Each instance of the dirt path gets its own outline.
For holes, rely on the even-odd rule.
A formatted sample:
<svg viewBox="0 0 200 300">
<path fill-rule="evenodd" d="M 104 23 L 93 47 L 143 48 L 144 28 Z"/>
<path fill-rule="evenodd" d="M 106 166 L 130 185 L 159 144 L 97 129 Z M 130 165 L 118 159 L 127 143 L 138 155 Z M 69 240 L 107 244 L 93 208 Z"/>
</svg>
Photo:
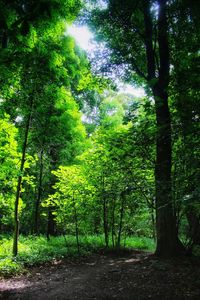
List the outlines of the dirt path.
<svg viewBox="0 0 200 300">
<path fill-rule="evenodd" d="M 94 255 L 81 261 L 65 262 L 61 262 L 55 261 L 53 264 L 32 269 L 28 275 L 24 275 L 13 279 L 1 280 L 0 285 L 0 299 L 26 299 L 30 300 L 45 299 L 67 299 L 72 300 L 77 299 L 81 300 L 92 299 L 129 299 L 133 300 L 138 299 L 156 299 L 160 300 L 165 299 L 178 299 L 182 300 L 187 299 L 200 299 L 200 264 L 197 260 L 177 259 L 172 261 L 164 260 L 160 261 L 152 255 L 142 252 L 135 251 L 130 253 L 119 256 L 113 255 Z"/>
</svg>

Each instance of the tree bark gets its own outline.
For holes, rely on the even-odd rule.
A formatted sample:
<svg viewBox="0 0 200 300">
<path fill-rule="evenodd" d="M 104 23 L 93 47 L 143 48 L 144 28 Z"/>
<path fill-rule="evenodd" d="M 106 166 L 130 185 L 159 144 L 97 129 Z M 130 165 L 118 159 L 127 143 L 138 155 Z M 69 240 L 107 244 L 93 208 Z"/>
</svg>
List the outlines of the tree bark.
<svg viewBox="0 0 200 300">
<path fill-rule="evenodd" d="M 124 211 L 126 196 L 126 192 L 124 191 L 122 191 L 120 196 L 121 200 L 120 214 L 119 227 L 118 231 L 117 244 L 117 248 L 120 248 L 121 241 L 121 237 L 123 225 Z"/>
<path fill-rule="evenodd" d="M 178 239 L 176 224 L 176 219 L 172 199 L 171 164 L 172 149 L 171 144 L 171 124 L 170 113 L 168 103 L 168 92 L 167 92 L 169 81 L 169 68 L 170 64 L 169 53 L 168 32 L 168 28 L 166 12 L 167 0 L 157 0 L 158 8 L 158 38 L 157 36 L 158 49 L 159 65 L 157 70 L 155 62 L 155 50 L 153 47 L 153 33 L 152 20 L 150 8 L 150 1 L 146 0 L 144 2 L 144 14 L 145 36 L 145 45 L 146 49 L 148 81 L 153 93 L 156 111 L 156 125 L 157 129 L 156 144 L 156 166 L 155 171 L 156 205 L 156 226 L 157 240 L 156 255 L 167 257 L 173 256 L 179 254 L 181 248 L 181 244 Z"/>
<path fill-rule="evenodd" d="M 21 193 L 21 187 L 23 175 L 25 161 L 26 159 L 26 152 L 28 140 L 28 136 L 29 132 L 31 118 L 33 103 L 33 98 L 31 97 L 30 111 L 27 118 L 26 126 L 25 131 L 25 135 L 22 150 L 22 155 L 20 167 L 20 173 L 18 177 L 18 181 L 16 195 L 15 201 L 14 220 L 14 228 L 13 247 L 13 256 L 17 256 L 18 252 L 18 247 L 19 227 L 19 201 Z"/>
<path fill-rule="evenodd" d="M 75 232 L 76 238 L 77 248 L 78 254 L 80 254 L 80 250 L 79 237 L 79 231 L 78 222 L 78 218 L 76 206 L 74 195 L 74 192 L 73 195 L 73 202 L 74 214 L 75 228 Z"/>
<path fill-rule="evenodd" d="M 156 106 L 157 129 L 156 146 L 156 151 L 157 155 L 156 160 L 155 176 L 156 186 L 156 224 L 157 240 L 156 255 L 161 256 L 173 256 L 178 254 L 179 250 L 179 246 L 177 234 L 176 221 L 173 204 L 172 203 L 171 170 L 171 131 L 169 110 L 167 100 L 168 99 L 167 92 L 163 91 L 161 87 L 157 87 L 154 91 Z"/>
<path fill-rule="evenodd" d="M 190 208 L 186 213 L 187 218 L 189 226 L 189 235 L 191 240 L 191 244 L 194 245 L 200 245 L 200 217 L 195 210 L 196 209 Z"/>
<path fill-rule="evenodd" d="M 37 234 L 39 233 L 39 208 L 41 200 L 42 192 L 42 185 L 43 169 L 43 154 L 44 150 L 42 148 L 40 155 L 40 166 L 39 177 L 39 181 L 38 192 L 36 201 L 35 205 L 35 209 L 34 226 L 34 233 Z"/>
<path fill-rule="evenodd" d="M 115 196 L 113 196 L 112 203 L 112 212 L 111 221 L 111 225 L 112 241 L 112 246 L 114 249 L 115 245 L 115 212 L 116 200 Z"/>
<path fill-rule="evenodd" d="M 102 189 L 103 211 L 103 222 L 104 230 L 105 244 L 107 248 L 109 244 L 109 240 L 108 223 L 107 206 L 107 202 L 105 193 L 105 189 L 104 174 L 102 176 Z"/>
<path fill-rule="evenodd" d="M 48 212 L 47 231 L 47 240 L 49 240 L 51 235 L 54 236 L 56 235 L 56 224 L 55 219 L 53 215 L 55 208 L 53 204 L 50 204 L 49 209 L 48 207 Z M 58 160 L 58 153 L 56 148 L 54 147 L 53 146 L 50 150 L 51 163 L 50 172 L 56 169 L 57 168 Z M 54 194 L 54 186 L 56 181 L 56 177 L 52 174 L 51 173 L 51 177 L 49 185 L 49 195 L 52 194 Z"/>
<path fill-rule="evenodd" d="M 53 208 L 50 206 L 48 209 L 48 214 L 47 229 L 47 240 L 50 240 L 50 236 L 55 236 L 55 222 L 53 214 Z"/>
<path fill-rule="evenodd" d="M 178 255 L 181 249 L 176 226 L 176 218 L 172 201 L 171 162 L 172 158 L 171 135 L 171 124 L 170 113 L 168 103 L 168 95 L 167 91 L 169 82 L 169 68 L 170 62 L 169 58 L 168 29 L 166 10 L 166 6 L 167 0 L 159 0 L 158 3 L 159 7 L 158 20 L 158 36 L 159 54 L 160 64 L 158 81 L 153 88 L 156 110 L 157 133 L 156 142 L 156 151 L 157 155 L 156 160 L 155 178 L 156 184 L 156 220 L 157 240 L 156 255 L 167 257 Z"/>
</svg>

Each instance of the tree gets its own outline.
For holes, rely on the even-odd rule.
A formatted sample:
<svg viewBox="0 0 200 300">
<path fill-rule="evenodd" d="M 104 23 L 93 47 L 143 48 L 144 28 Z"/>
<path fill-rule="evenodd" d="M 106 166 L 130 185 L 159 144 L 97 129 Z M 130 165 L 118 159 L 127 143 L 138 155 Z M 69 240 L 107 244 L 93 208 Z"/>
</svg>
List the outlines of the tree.
<svg viewBox="0 0 200 300">
<path fill-rule="evenodd" d="M 17 150 L 17 142 L 16 140 L 17 130 L 14 126 L 9 120 L 9 116 L 7 115 L 2 117 L 0 121 L 0 160 L 1 164 L 0 183 L 0 191 L 1 189 L 0 198 L 0 204 L 1 216 L 0 227 L 3 232 L 3 226 L 9 225 L 12 219 L 12 215 L 14 206 L 14 199 L 13 195 L 16 187 L 16 180 L 19 170 L 18 162 L 19 160 L 19 154 Z"/>
<path fill-rule="evenodd" d="M 2 74 L 10 80 L 11 75 L 9 71 L 9 64 L 13 67 L 13 71 L 17 74 L 17 78 L 11 88 L 12 93 L 8 93 L 8 84 L 3 82 L 2 96 L 4 100 L 4 110 L 9 112 L 13 120 L 20 118 L 21 122 L 16 122 L 19 128 L 21 152 L 22 151 L 20 170 L 18 177 L 15 205 L 15 228 L 13 250 L 13 254 L 17 256 L 17 250 L 19 226 L 18 208 L 22 192 L 22 185 L 25 168 L 25 163 L 28 151 L 32 152 L 34 147 L 38 150 L 44 151 L 45 143 L 48 142 L 48 148 L 45 154 L 51 156 L 51 168 L 55 168 L 62 157 L 71 156 L 72 152 L 76 153 L 77 148 L 71 148 L 72 140 L 76 140 L 77 145 L 79 142 L 79 137 L 84 134 L 80 121 L 80 115 L 78 112 L 78 108 L 72 97 L 72 91 L 77 86 L 82 75 L 82 70 L 86 71 L 88 63 L 84 56 L 81 57 L 80 50 L 75 49 L 75 45 L 72 38 L 62 36 L 66 26 L 62 21 L 65 20 L 71 22 L 78 10 L 78 1 L 64 1 L 58 5 L 52 0 L 48 5 L 42 8 L 42 3 L 38 3 L 32 11 L 32 4 L 28 3 L 15 3 L 8 5 L 4 3 L 5 8 L 7 12 L 4 25 L 9 27 L 7 33 L 7 46 L 2 48 L 1 57 L 4 62 Z M 52 128 L 51 135 L 55 130 L 54 142 L 48 133 L 49 140 L 40 136 L 41 140 L 37 139 L 38 145 L 34 144 L 38 118 L 44 127 L 39 132 L 44 135 L 48 125 Z M 42 174 L 39 181 L 39 189 L 36 212 L 37 211 L 41 196 Z M 16 53 L 10 63 L 4 63 L 7 60 L 17 44 Z M 16 40 L 13 35 L 13 26 L 17 26 L 16 31 L 19 33 Z M 50 96 L 50 91 L 55 93 L 55 97 Z M 10 17 L 15 14 L 16 22 Z M 79 126 L 78 133 L 76 130 L 75 125 Z M 10 37 L 10 42 L 8 45 L 8 37 Z M 42 167 L 40 167 L 39 172 L 42 172 Z M 66 150 L 67 146 L 72 149 Z M 53 84 L 53 79 L 57 84 Z M 37 14 L 41 11 L 41 15 Z M 44 102 L 40 101 L 44 98 Z"/>
<path fill-rule="evenodd" d="M 90 212 L 91 207 L 90 202 L 94 191 L 94 187 L 87 181 L 83 167 L 79 165 L 74 165 L 72 166 L 58 167 L 60 168 L 52 173 L 57 177 L 57 181 L 53 188 L 57 191 L 54 194 L 50 195 L 46 202 L 47 207 L 53 203 L 54 207 L 54 211 L 53 213 L 58 224 L 62 229 L 63 234 L 66 234 L 67 231 L 73 234 L 73 230 L 70 230 L 71 224 L 74 224 L 74 230 L 76 238 L 78 254 L 80 252 L 79 233 L 81 224 L 81 222 L 88 223 L 88 216 Z M 84 222 L 85 217 L 87 220 Z"/>
<path fill-rule="evenodd" d="M 182 224 L 186 226 L 188 220 L 188 235 L 189 239 L 188 250 L 191 252 L 194 245 L 200 243 L 199 228 L 199 192 L 198 187 L 199 175 L 199 137 L 197 133 L 199 130 L 199 118 L 200 114 L 199 107 L 199 65 L 199 20 L 198 22 L 199 9 L 194 1 L 174 1 L 169 13 L 170 15 L 170 25 L 172 33 L 170 37 L 172 45 L 172 60 L 173 68 L 171 72 L 172 79 L 170 84 L 171 106 L 173 129 L 173 163 L 174 201 L 177 207 L 178 220 L 181 232 L 183 235 L 183 228 Z"/>
<path fill-rule="evenodd" d="M 163 0 L 157 1 L 117 1 L 107 1 L 108 7 L 103 10 L 96 9 L 93 14 L 92 24 L 94 29 L 99 37 L 105 40 L 108 46 L 112 50 L 111 61 L 111 65 L 118 65 L 124 67 L 124 71 L 129 81 L 133 82 L 137 75 L 148 85 L 154 98 L 155 104 L 157 133 L 156 142 L 156 164 L 155 171 L 156 193 L 156 215 L 157 245 L 156 254 L 160 256 L 171 256 L 179 254 L 182 250 L 180 242 L 178 238 L 176 224 L 174 208 L 172 202 L 171 167 L 171 159 L 172 155 L 171 142 L 171 121 L 168 100 L 169 74 L 170 64 L 170 56 L 168 35 L 169 29 L 167 11 L 170 4 Z"/>
<path fill-rule="evenodd" d="M 149 211 L 149 216 L 154 216 L 153 196 L 152 187 L 154 183 L 153 174 L 153 169 L 154 165 L 151 161 L 154 150 L 152 146 L 155 136 L 151 127 L 149 132 L 145 132 L 146 126 L 153 123 L 155 118 L 153 118 L 148 109 L 148 115 L 144 113 L 146 107 L 148 106 L 146 100 L 136 100 L 126 95 L 113 93 L 107 93 L 99 108 L 99 121 L 95 131 L 90 138 L 90 146 L 79 158 L 85 169 L 88 182 L 95 187 L 95 191 L 92 200 L 94 204 L 98 209 L 91 213 L 95 230 L 95 232 L 103 232 L 106 248 L 112 242 L 113 247 L 120 247 L 122 239 L 125 239 L 126 234 L 136 233 L 137 231 L 135 219 L 138 212 L 144 216 Z M 125 116 L 125 110 L 131 109 L 135 106 L 135 115 L 131 122 L 127 124 L 123 124 Z M 146 223 L 146 216 L 143 222 Z M 140 102 L 140 110 L 138 107 Z"/>
<path fill-rule="evenodd" d="M 17 1 L 18 0 L 11 1 L 1 0 L 0 2 L 1 12 L 0 10 L 1 22 L 0 27 L 1 39 L 1 43 L 2 49 L 13 47 L 12 51 L 17 52 L 20 48 L 21 44 L 23 44 L 23 38 L 29 35 L 35 31 L 41 36 L 45 33 L 52 31 L 53 28 L 60 26 L 61 22 L 67 20 L 72 22 L 77 15 L 81 4 L 79 0 L 70 1 L 64 0 L 57 2 L 56 0 L 46 1 L 37 1 L 35 0 L 30 2 L 29 0 L 21 1 L 23 0 Z M 15 48 L 17 45 L 17 49 Z"/>
</svg>

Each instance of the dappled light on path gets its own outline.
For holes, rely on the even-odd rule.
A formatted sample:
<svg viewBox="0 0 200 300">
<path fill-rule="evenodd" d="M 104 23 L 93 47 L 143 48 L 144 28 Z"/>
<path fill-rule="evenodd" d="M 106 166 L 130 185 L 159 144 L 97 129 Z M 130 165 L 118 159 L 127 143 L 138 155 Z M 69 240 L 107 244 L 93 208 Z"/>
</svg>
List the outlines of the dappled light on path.
<svg viewBox="0 0 200 300">
<path fill-rule="evenodd" d="M 9 280 L 1 280 L 0 285 L 0 292 L 3 291 L 10 290 L 10 291 L 14 290 L 16 291 L 21 289 L 25 289 L 26 288 L 31 287 L 32 283 L 25 280 L 24 281 L 20 280 L 19 281 Z"/>
<path fill-rule="evenodd" d="M 1 281 L 1 288 L 0 299 L 62 299 L 78 299 L 82 300 L 91 299 L 172 299 L 197 299 L 200 294 L 200 283 L 198 278 L 200 278 L 200 264 L 198 260 L 193 261 L 188 259 L 182 260 L 178 259 L 170 260 L 160 260 L 151 254 L 137 251 L 126 253 L 112 253 L 100 255 L 92 255 L 90 257 L 67 261 L 55 261 L 50 265 L 41 266 L 33 269 L 26 275 L 7 280 L 5 279 Z"/>
</svg>

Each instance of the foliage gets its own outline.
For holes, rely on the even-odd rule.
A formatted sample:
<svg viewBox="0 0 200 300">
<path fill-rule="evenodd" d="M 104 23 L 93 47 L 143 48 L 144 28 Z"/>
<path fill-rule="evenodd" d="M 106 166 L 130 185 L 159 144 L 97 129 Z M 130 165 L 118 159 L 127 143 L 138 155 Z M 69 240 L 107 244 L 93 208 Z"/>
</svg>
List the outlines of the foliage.
<svg viewBox="0 0 200 300">
<path fill-rule="evenodd" d="M 199 124 L 199 11 L 195 1 L 121 1 L 117 0 L 105 1 L 103 7 L 101 1 L 88 1 L 84 7 L 81 21 L 86 21 L 94 31 L 98 41 L 103 41 L 103 54 L 98 51 L 101 59 L 95 54 L 95 62 L 89 61 L 86 54 L 66 32 L 66 27 L 75 20 L 82 5 L 79 0 L 23 1 L 0 1 L 0 110 L 0 229 L 2 233 L 10 233 L 15 228 L 15 247 L 18 240 L 18 228 L 25 235 L 31 235 L 29 241 L 22 237 L 19 246 L 19 257 L 12 261 L 9 250 L 11 241 L 2 241 L 3 252 L 1 264 L 4 274 L 20 272 L 24 266 L 43 262 L 64 256 L 87 252 L 103 246 L 118 248 L 123 246 L 140 248 L 151 247 L 146 239 L 157 238 L 157 254 L 171 255 L 180 251 L 179 236 L 190 253 L 200 245 L 200 230 L 199 181 L 200 177 Z M 108 89 L 113 78 L 145 87 L 147 95 L 141 99 Z M 32 237 L 45 233 L 50 241 L 45 241 L 44 237 Z M 133 234 L 135 239 L 133 244 L 129 239 Z M 51 238 L 63 233 L 65 237 Z"/>
<path fill-rule="evenodd" d="M 20 160 L 20 154 L 17 140 L 18 136 L 18 130 L 11 121 L 8 115 L 5 115 L 0 121 L 0 159 L 1 163 L 0 184 L 1 193 L 0 196 L 0 204 L 1 218 L 0 223 L 1 229 L 6 228 L 12 228 L 12 222 L 14 206 L 16 183 L 17 178 L 20 172 L 19 164 Z M 25 165 L 25 170 L 27 171 L 34 166 L 35 161 L 34 157 L 28 155 Z M 29 186 L 33 185 L 33 178 L 27 174 L 24 177 L 23 184 L 27 184 Z M 19 211 L 21 212 L 23 208 L 23 204 L 20 200 L 20 206 Z"/>
<path fill-rule="evenodd" d="M 47 262 L 53 262 L 65 258 L 71 259 L 76 258 L 78 254 L 77 250 L 76 241 L 74 236 L 65 236 L 52 237 L 48 242 L 44 236 L 30 236 L 28 237 L 20 236 L 19 243 L 19 254 L 17 258 L 13 259 L 11 254 L 12 244 L 12 239 L 9 237 L 5 237 L 1 236 L 0 247 L 0 276 L 6 277 L 15 275 L 26 271 L 26 268 L 34 266 L 39 264 L 43 264 Z M 80 252 L 81 256 L 89 255 L 91 253 L 97 252 L 101 250 L 104 246 L 103 241 L 103 237 L 99 236 L 89 236 L 85 235 L 80 237 Z M 127 238 L 124 245 L 129 248 L 134 247 L 139 249 L 143 249 L 151 251 L 153 250 L 153 243 L 150 239 L 133 237 L 131 238 Z"/>
<path fill-rule="evenodd" d="M 141 123 L 136 125 L 134 123 L 122 124 L 125 116 L 125 101 L 124 104 L 124 109 L 121 101 L 123 97 L 117 97 L 113 92 L 111 100 L 108 96 L 102 103 L 99 108 L 100 112 L 100 118 L 99 125 L 90 139 L 90 143 L 87 150 L 77 158 L 77 165 L 59 167 L 57 171 L 52 172 L 57 178 L 55 185 L 54 184 L 55 193 L 50 196 L 46 202 L 45 206 L 53 206 L 55 219 L 61 232 L 74 233 L 78 236 L 80 234 L 95 234 L 104 233 L 106 246 L 109 246 L 109 236 L 112 240 L 112 245 L 119 247 L 121 242 L 121 238 L 125 238 L 126 235 L 133 234 L 150 236 L 154 235 L 153 230 L 152 218 L 154 218 L 153 205 L 153 186 L 154 181 L 152 164 L 151 160 L 152 142 L 140 140 L 140 145 L 137 141 L 142 138 L 143 131 L 142 127 L 146 125 L 145 118 L 149 123 L 152 115 L 146 116 L 147 106 L 149 110 L 152 105 L 147 105 L 146 99 L 141 104 L 138 113 Z M 138 171 L 144 158 L 144 152 L 146 156 L 146 162 L 142 170 Z M 149 230 L 145 229 L 147 226 Z"/>
<path fill-rule="evenodd" d="M 89 210 L 90 212 L 92 206 L 91 203 L 92 196 L 94 192 L 94 187 L 88 182 L 83 170 L 81 166 L 74 166 L 70 166 L 60 167 L 57 171 L 53 171 L 53 173 L 56 177 L 57 181 L 54 187 L 56 191 L 53 195 L 50 195 L 45 205 L 53 205 L 55 208 L 54 215 L 56 216 L 56 220 L 60 228 L 62 228 L 63 233 L 69 232 L 72 233 L 70 229 L 73 223 L 77 221 L 81 220 L 81 227 L 83 231 L 87 232 L 86 229 L 88 226 Z"/>
<path fill-rule="evenodd" d="M 1 189 L 0 197 L 1 225 L 11 223 L 14 205 L 14 192 L 16 184 L 16 180 L 19 169 L 19 164 L 18 166 L 19 158 L 19 154 L 17 150 L 17 142 L 16 140 L 17 130 L 11 122 L 10 123 L 8 115 L 0 120 L 0 160 L 1 164 L 0 183 L 0 191 Z"/>
<path fill-rule="evenodd" d="M 155 193 L 157 229 L 157 254 L 164 255 L 171 255 L 170 251 L 176 253 L 184 251 L 178 239 L 177 233 L 183 216 L 187 215 L 191 239 L 196 243 L 200 242 L 199 230 L 200 226 L 199 219 L 199 210 L 195 208 L 199 198 L 199 192 L 197 186 L 194 182 L 199 179 L 199 170 L 198 147 L 196 143 L 200 139 L 195 135 L 199 122 L 199 111 L 197 103 L 199 98 L 198 88 L 199 84 L 198 68 L 199 64 L 199 24 L 198 20 L 199 12 L 197 4 L 187 1 L 121 1 L 116 0 L 112 1 L 105 1 L 105 6 L 101 5 L 100 1 L 96 1 L 96 5 L 88 6 L 88 10 L 83 17 L 95 33 L 98 40 L 103 41 L 109 50 L 104 52 L 103 65 L 104 72 L 109 76 L 110 70 L 114 70 L 116 75 L 127 81 L 142 85 L 146 84 L 147 95 L 154 96 L 156 121 L 156 130 L 155 141 L 156 145 L 155 158 L 155 179 L 156 193 Z M 151 128 L 147 123 L 146 129 L 148 132 Z"/>
</svg>

